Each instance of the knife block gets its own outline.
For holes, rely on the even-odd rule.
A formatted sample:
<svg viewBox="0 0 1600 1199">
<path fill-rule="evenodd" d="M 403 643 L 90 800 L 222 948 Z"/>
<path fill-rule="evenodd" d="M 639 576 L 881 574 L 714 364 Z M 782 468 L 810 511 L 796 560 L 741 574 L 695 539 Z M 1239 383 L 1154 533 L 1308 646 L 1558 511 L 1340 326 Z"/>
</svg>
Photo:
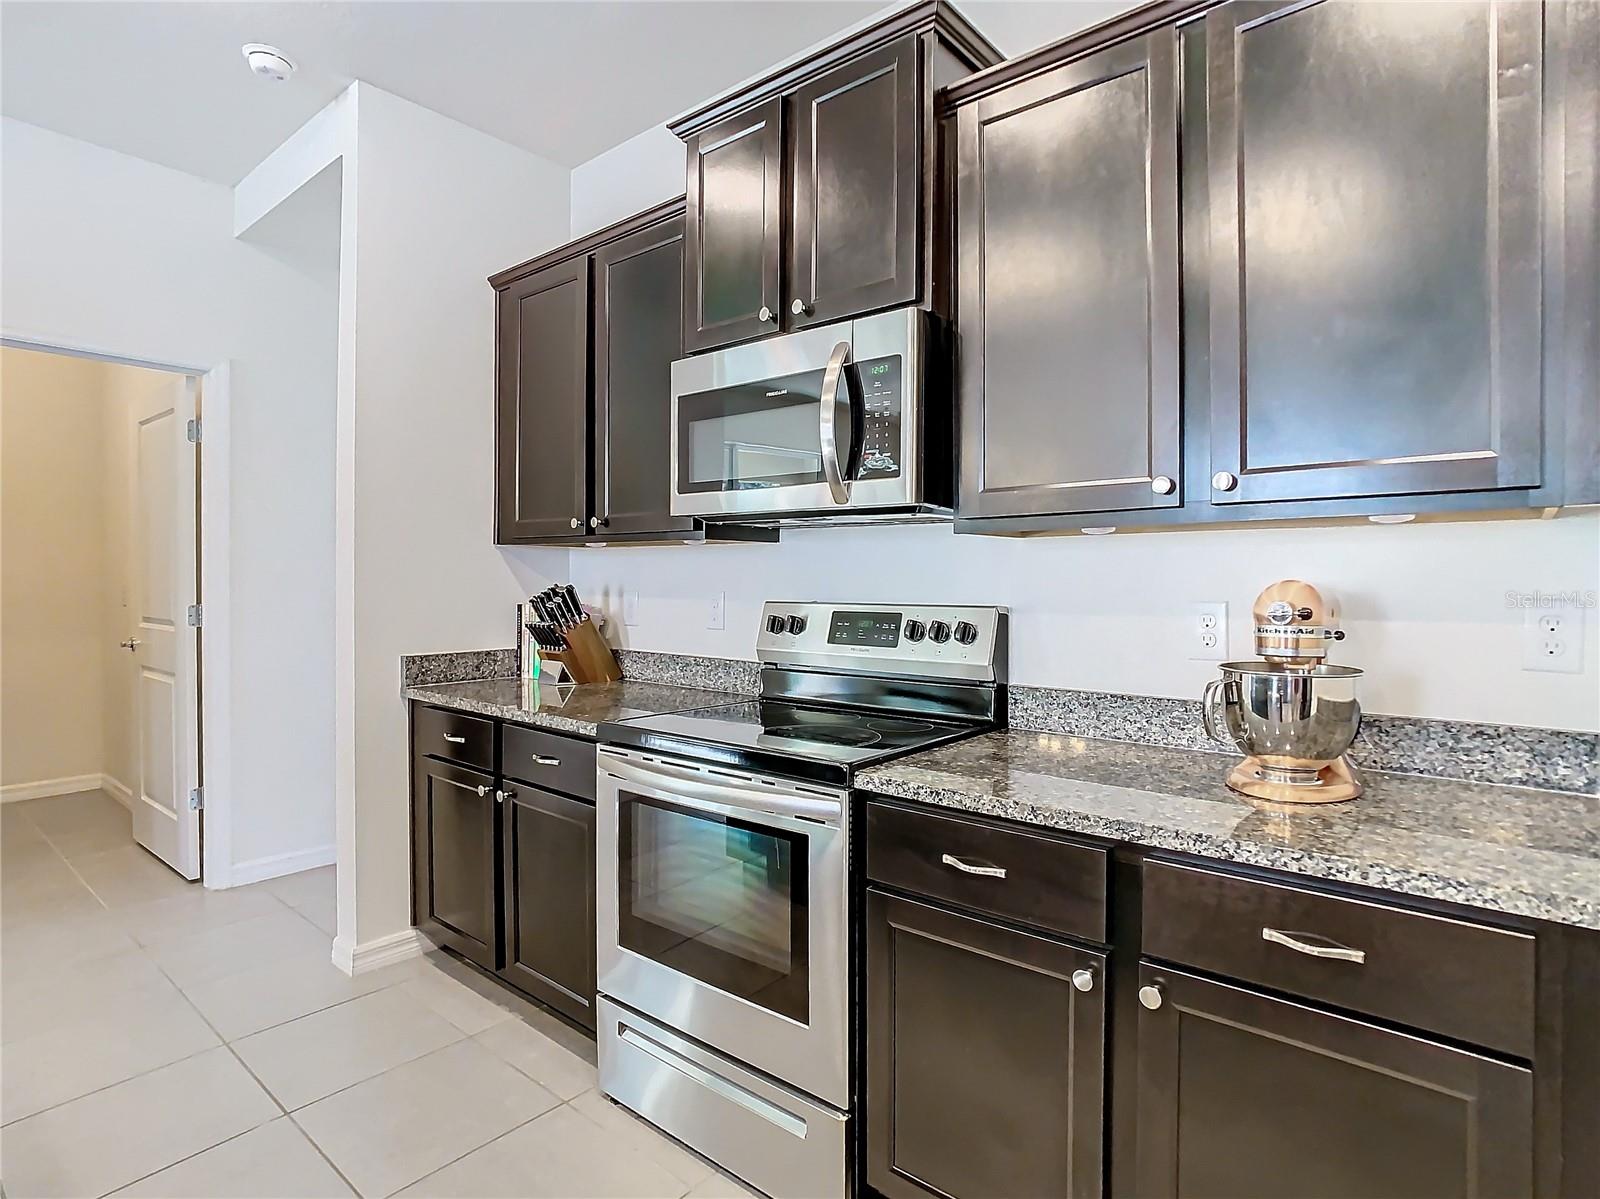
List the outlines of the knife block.
<svg viewBox="0 0 1600 1199">
<path fill-rule="evenodd" d="M 562 662 L 572 680 L 577 683 L 598 683 L 619 681 L 623 675 L 614 654 L 590 618 L 586 617 L 583 621 L 563 632 L 570 648 L 559 652 L 540 651 L 542 657 Z"/>
</svg>

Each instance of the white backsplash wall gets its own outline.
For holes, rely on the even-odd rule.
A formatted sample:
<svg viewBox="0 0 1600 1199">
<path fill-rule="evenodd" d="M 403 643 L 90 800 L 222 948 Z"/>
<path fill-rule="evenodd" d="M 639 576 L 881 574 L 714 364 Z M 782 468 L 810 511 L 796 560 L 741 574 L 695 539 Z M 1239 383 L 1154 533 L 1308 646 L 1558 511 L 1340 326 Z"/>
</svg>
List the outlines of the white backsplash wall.
<svg viewBox="0 0 1600 1199">
<path fill-rule="evenodd" d="M 1223 530 L 1021 539 L 955 536 L 948 526 L 785 531 L 776 545 L 573 550 L 570 577 L 587 601 L 605 606 L 616 642 L 632 649 L 751 658 L 760 608 L 765 599 L 1000 604 L 1012 610 L 1012 682 L 1055 687 L 1196 698 L 1217 665 L 1189 658 L 1193 603 L 1226 601 L 1230 656 L 1251 657 L 1249 606 L 1263 585 L 1296 576 L 1335 593 L 1349 637 L 1335 647 L 1333 660 L 1365 669 L 1363 704 L 1373 712 L 1589 730 L 1600 729 L 1600 626 L 1594 606 L 1582 611 L 1584 672 L 1579 675 L 1524 671 L 1524 613 L 1508 603 L 1508 592 L 1600 592 L 1600 514 L 1592 511 L 1543 520 Z M 708 610 L 719 593 L 726 596 L 725 629 L 707 629 Z M 636 625 L 624 622 L 627 595 L 636 595 Z"/>
<path fill-rule="evenodd" d="M 1600 512 L 1542 520 L 1193 531 L 1027 539 L 956 537 L 948 526 L 786 531 L 778 545 L 573 550 L 570 577 L 588 602 L 605 602 L 619 644 L 642 649 L 749 659 L 764 599 L 999 603 L 1012 609 L 1012 679 L 1023 684 L 1196 698 L 1216 664 L 1188 658 L 1193 603 L 1227 601 L 1231 655 L 1250 657 L 1249 607 L 1259 589 L 1278 578 L 1299 577 L 1336 593 L 1343 605 L 1348 639 L 1336 647 L 1335 660 L 1367 669 L 1363 702 L 1373 712 L 1591 730 L 1600 729 L 1600 631 L 1593 606 L 1584 611 L 1583 674 L 1524 672 L 1524 615 L 1507 603 L 1507 591 L 1600 591 Z M 571 233 L 582 234 L 683 191 L 683 151 L 664 125 L 642 132 L 572 171 Z M 1014 4 L 1001 0 L 962 7 L 1010 55 L 1104 19 L 1127 4 L 1108 2 Z M 725 629 L 707 629 L 707 610 L 716 594 L 726 595 Z M 624 625 L 623 594 L 637 595 L 637 625 Z"/>
</svg>

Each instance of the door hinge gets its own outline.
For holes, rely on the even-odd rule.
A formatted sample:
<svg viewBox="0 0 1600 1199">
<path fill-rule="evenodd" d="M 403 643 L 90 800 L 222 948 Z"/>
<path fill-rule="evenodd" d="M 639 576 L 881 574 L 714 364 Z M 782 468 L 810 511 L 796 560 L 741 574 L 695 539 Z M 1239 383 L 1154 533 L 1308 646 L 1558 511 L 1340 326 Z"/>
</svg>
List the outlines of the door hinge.
<svg viewBox="0 0 1600 1199">
<path fill-rule="evenodd" d="M 200 444 L 202 435 L 201 422 L 199 418 L 192 418 L 187 421 L 186 432 L 187 441 L 192 444 Z"/>
<path fill-rule="evenodd" d="M 199 811 L 203 810 L 203 787 L 196 787 L 191 789 L 189 796 L 189 808 L 193 811 Z"/>
<path fill-rule="evenodd" d="M 189 626 L 197 628 L 202 627 L 203 619 L 203 614 L 202 605 L 198 604 L 190 604 L 187 609 L 187 622 Z"/>
</svg>

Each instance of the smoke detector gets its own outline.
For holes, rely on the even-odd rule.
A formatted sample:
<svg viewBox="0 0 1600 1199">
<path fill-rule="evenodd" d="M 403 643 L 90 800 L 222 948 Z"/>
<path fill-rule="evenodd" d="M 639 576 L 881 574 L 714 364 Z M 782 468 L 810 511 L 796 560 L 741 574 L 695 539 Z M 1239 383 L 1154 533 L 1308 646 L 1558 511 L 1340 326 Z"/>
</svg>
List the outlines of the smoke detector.
<svg viewBox="0 0 1600 1199">
<path fill-rule="evenodd" d="M 242 52 L 252 72 L 261 77 L 275 81 L 287 80 L 296 70 L 296 64 L 277 48 L 270 45 L 258 43 L 248 43 L 242 46 Z"/>
</svg>

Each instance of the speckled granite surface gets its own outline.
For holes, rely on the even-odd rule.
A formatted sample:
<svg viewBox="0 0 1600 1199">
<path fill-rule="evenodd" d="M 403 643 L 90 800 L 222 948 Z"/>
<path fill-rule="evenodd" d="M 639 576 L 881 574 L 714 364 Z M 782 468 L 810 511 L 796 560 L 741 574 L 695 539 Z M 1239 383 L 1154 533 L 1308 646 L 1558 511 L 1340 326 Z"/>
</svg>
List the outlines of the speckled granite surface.
<svg viewBox="0 0 1600 1199">
<path fill-rule="evenodd" d="M 719 691 L 630 680 L 600 684 L 541 684 L 512 677 L 405 687 L 402 694 L 408 699 L 593 739 L 600 724 L 649 715 L 737 702 L 744 696 Z"/>
<path fill-rule="evenodd" d="M 411 655 L 401 657 L 401 687 L 406 687 L 499 677 L 514 677 L 518 672 L 517 649 L 504 649 Z"/>
<path fill-rule="evenodd" d="M 878 793 L 1043 826 L 1592 928 L 1600 929 L 1600 797 L 1367 771 L 1367 794 L 1347 804 L 1272 810 L 1228 791 L 1223 781 L 1233 756 L 1011 729 L 932 750 L 862 772 L 857 786 Z"/>
<path fill-rule="evenodd" d="M 1364 769 L 1600 794 L 1600 733 L 1423 719 L 1367 713 L 1350 757 Z M 1013 685 L 1007 698 L 1011 728 L 1214 752 L 1224 749 L 1204 735 L 1198 701 Z"/>
<path fill-rule="evenodd" d="M 622 649 L 615 652 L 625 678 L 680 686 L 708 688 L 748 695 L 759 694 L 759 664 L 752 661 L 660 653 L 652 651 Z"/>
</svg>

